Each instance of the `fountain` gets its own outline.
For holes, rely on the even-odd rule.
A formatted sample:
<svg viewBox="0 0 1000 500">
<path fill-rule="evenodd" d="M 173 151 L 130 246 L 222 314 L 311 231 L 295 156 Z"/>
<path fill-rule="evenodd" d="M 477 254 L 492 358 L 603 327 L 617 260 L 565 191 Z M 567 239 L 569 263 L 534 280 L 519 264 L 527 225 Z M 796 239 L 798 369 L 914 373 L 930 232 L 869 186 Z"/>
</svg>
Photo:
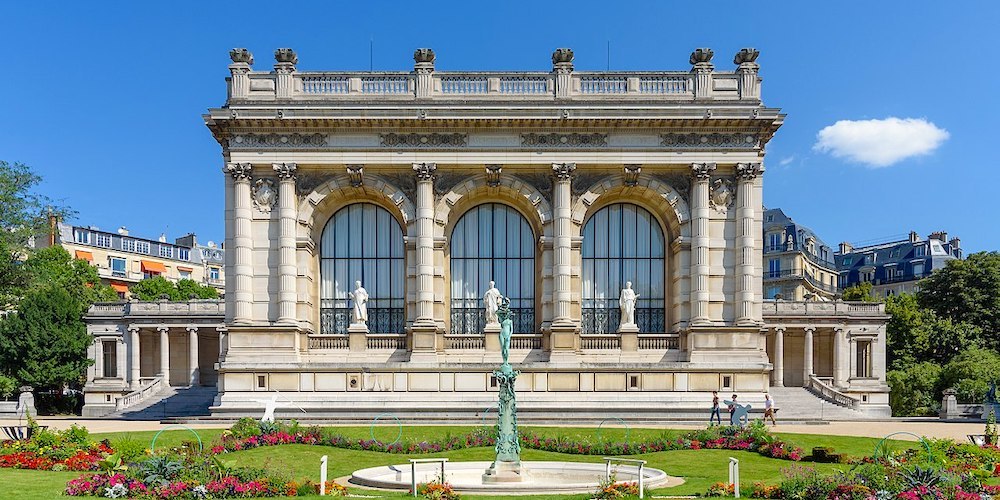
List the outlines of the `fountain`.
<svg viewBox="0 0 1000 500">
<path fill-rule="evenodd" d="M 522 462 L 520 458 L 520 444 L 518 434 L 515 382 L 519 372 L 513 369 L 508 360 L 513 323 L 508 298 L 503 298 L 497 314 L 501 327 L 499 332 L 502 363 L 499 369 L 492 372 L 499 384 L 499 400 L 496 429 L 495 458 L 493 462 L 453 462 L 442 459 L 411 460 L 411 464 L 403 464 L 375 467 L 355 471 L 349 480 L 352 484 L 383 489 L 408 489 L 414 484 L 443 480 L 451 484 L 457 492 L 479 494 L 566 494 L 592 492 L 611 471 L 611 462 L 606 458 L 606 463 L 561 462 L 552 461 Z M 637 482 L 641 480 L 647 487 L 672 486 L 682 483 L 681 479 L 667 476 L 662 470 L 644 467 L 640 469 L 615 469 L 616 480 L 620 482 Z M 430 465 L 418 470 L 417 464 Z"/>
</svg>

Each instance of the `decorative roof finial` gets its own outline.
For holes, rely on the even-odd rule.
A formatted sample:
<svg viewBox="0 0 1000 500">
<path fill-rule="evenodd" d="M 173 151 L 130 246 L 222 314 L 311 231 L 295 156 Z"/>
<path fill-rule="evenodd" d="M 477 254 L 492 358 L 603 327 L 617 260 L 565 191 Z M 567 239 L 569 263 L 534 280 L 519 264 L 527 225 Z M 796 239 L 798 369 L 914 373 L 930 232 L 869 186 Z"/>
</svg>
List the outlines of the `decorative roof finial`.
<svg viewBox="0 0 1000 500">
<path fill-rule="evenodd" d="M 417 63 L 429 63 L 433 64 L 436 60 L 436 56 L 432 48 L 419 48 L 415 50 L 413 57 L 416 64 Z"/>
<path fill-rule="evenodd" d="M 713 50 L 709 48 L 696 48 L 691 54 L 689 61 L 690 64 L 694 65 L 704 63 L 710 63 L 714 54 Z"/>
<path fill-rule="evenodd" d="M 231 60 L 235 63 L 243 63 L 253 65 L 254 62 L 253 55 L 248 49 L 244 48 L 233 48 L 229 53 Z"/>
<path fill-rule="evenodd" d="M 754 63 L 759 55 L 759 50 L 752 48 L 743 48 L 734 56 L 734 64 L 741 65 L 745 63 Z"/>
<path fill-rule="evenodd" d="M 557 48 L 552 54 L 552 61 L 553 65 L 562 64 L 569 64 L 573 62 L 574 58 L 574 54 L 572 48 Z"/>
<path fill-rule="evenodd" d="M 279 63 L 289 63 L 294 65 L 298 63 L 297 55 L 293 49 L 289 48 L 278 48 L 274 53 L 275 60 Z"/>
</svg>

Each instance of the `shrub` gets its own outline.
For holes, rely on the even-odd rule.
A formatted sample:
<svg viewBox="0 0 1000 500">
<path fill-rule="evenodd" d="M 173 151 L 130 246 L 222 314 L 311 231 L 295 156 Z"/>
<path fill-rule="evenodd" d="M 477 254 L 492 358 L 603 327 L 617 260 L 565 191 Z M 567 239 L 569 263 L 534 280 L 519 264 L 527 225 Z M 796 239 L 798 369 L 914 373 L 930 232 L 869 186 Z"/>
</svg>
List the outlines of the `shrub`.
<svg viewBox="0 0 1000 500">
<path fill-rule="evenodd" d="M 254 436 L 258 436 L 262 433 L 260 425 L 258 421 L 249 417 L 243 417 L 236 422 L 230 429 L 231 432 L 234 437 L 242 439 Z"/>
<path fill-rule="evenodd" d="M 6 376 L 0 375 L 0 398 L 6 399 L 13 395 L 17 387 L 16 381 L 12 378 Z"/>
<path fill-rule="evenodd" d="M 893 388 L 890 394 L 890 405 L 894 416 L 922 416 L 933 415 L 939 405 L 936 389 L 939 385 L 942 371 L 939 365 L 929 362 L 923 362 L 907 366 L 901 369 L 892 370 L 887 373 L 888 384 Z"/>
<path fill-rule="evenodd" d="M 136 439 L 129 434 L 124 434 L 113 442 L 112 447 L 115 451 L 115 453 L 122 462 L 129 463 L 143 456 L 146 448 L 145 443 Z"/>
<path fill-rule="evenodd" d="M 973 348 L 964 351 L 945 365 L 941 372 L 939 388 L 953 387 L 956 391 L 956 397 L 960 402 L 977 403 L 983 402 L 988 391 L 990 382 L 997 381 L 997 375 L 1000 371 L 1000 355 L 988 349 Z"/>
</svg>

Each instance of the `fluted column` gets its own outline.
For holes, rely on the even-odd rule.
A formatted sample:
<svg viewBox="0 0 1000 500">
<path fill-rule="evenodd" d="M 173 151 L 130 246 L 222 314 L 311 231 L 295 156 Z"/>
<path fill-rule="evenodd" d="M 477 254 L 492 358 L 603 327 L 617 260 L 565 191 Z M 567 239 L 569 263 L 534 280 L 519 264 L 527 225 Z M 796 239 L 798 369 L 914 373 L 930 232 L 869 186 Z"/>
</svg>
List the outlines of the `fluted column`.
<svg viewBox="0 0 1000 500">
<path fill-rule="evenodd" d="M 737 311 L 736 324 L 741 325 L 755 324 L 761 320 L 754 315 L 754 305 L 755 301 L 754 292 L 755 286 L 761 279 L 755 272 L 755 265 L 760 259 L 759 255 L 762 250 L 755 245 L 756 239 L 759 235 L 755 228 L 755 215 L 760 202 L 754 198 L 755 180 L 764 170 L 762 163 L 738 163 L 736 170 L 738 181 L 736 202 L 737 206 L 737 250 L 738 254 L 736 282 L 738 288 L 737 295 Z"/>
<path fill-rule="evenodd" d="M 435 54 L 433 50 L 429 48 L 418 48 L 414 54 L 414 59 L 415 63 L 414 68 L 416 84 L 415 92 L 416 98 L 430 98 L 433 94 L 433 74 L 434 70 Z"/>
<path fill-rule="evenodd" d="M 434 266 L 433 245 L 433 217 L 434 207 L 433 182 L 437 164 L 431 163 L 419 163 L 412 166 L 417 177 L 416 210 L 417 238 L 416 248 L 417 292 L 417 311 L 416 322 L 423 326 L 434 326 L 433 307 L 434 298 L 433 279 Z"/>
<path fill-rule="evenodd" d="M 555 74 L 555 94 L 557 98 L 562 98 L 569 97 L 572 93 L 572 75 L 574 68 L 573 60 L 574 56 L 572 49 L 566 48 L 558 48 L 552 53 L 553 71 Z"/>
<path fill-rule="evenodd" d="M 279 179 L 279 186 L 277 203 L 279 208 L 279 250 L 278 261 L 279 283 L 279 323 L 292 324 L 296 323 L 296 279 L 297 269 L 295 259 L 295 233 L 296 215 L 295 176 L 298 166 L 294 163 L 274 163 L 272 166 Z"/>
<path fill-rule="evenodd" d="M 783 363 L 784 353 L 784 337 L 785 327 L 776 327 L 775 330 L 773 367 L 774 379 L 772 385 L 776 387 L 784 387 L 783 381 L 784 373 Z"/>
<path fill-rule="evenodd" d="M 693 180 L 691 198 L 692 226 L 692 234 L 691 253 L 692 257 L 691 304 L 691 322 L 695 325 L 710 323 L 709 310 L 710 291 L 709 286 L 710 259 L 709 244 L 709 180 L 716 167 L 716 163 L 695 163 L 691 165 Z"/>
<path fill-rule="evenodd" d="M 234 98 L 239 99 L 248 97 L 250 90 L 250 79 L 248 75 L 252 69 L 253 60 L 253 56 L 251 52 L 245 48 L 235 48 L 230 51 L 230 56 L 233 63 L 229 67 L 231 72 L 230 87 L 230 98 Z"/>
<path fill-rule="evenodd" d="M 554 257 L 553 262 L 555 313 L 553 327 L 568 327 L 575 328 L 576 324 L 571 315 L 570 309 L 572 293 L 571 282 L 572 253 L 571 248 L 572 239 L 571 216 L 572 209 L 571 202 L 571 182 L 573 173 L 576 168 L 575 163 L 557 163 L 552 166 L 555 179 L 553 196 L 554 228 Z"/>
<path fill-rule="evenodd" d="M 189 383 L 192 387 L 200 384 L 199 346 L 199 342 L 198 327 L 190 326 L 185 329 L 187 329 L 189 336 L 189 356 L 188 360 L 189 378 Z"/>
<path fill-rule="evenodd" d="M 251 193 L 250 181 L 252 167 L 251 163 L 228 163 L 225 170 L 233 177 L 233 187 L 234 191 L 233 202 L 234 206 L 233 243 L 233 249 L 227 249 L 227 253 L 233 251 L 233 264 L 234 276 L 232 282 L 235 310 L 233 314 L 233 322 L 239 324 L 247 324 L 251 322 L 252 306 L 252 280 Z"/>
<path fill-rule="evenodd" d="M 711 62 L 714 52 L 709 48 L 699 48 L 692 52 L 689 60 L 692 65 L 691 72 L 694 86 L 693 91 L 695 99 L 711 99 L 713 92 L 713 85 L 712 81 L 713 77 L 714 66 Z"/>
<path fill-rule="evenodd" d="M 833 374 L 833 382 L 835 387 L 841 387 L 845 385 L 847 378 L 847 368 L 845 364 L 847 357 L 844 351 L 845 347 L 844 343 L 846 331 L 844 327 L 837 327 L 834 329 L 833 348 L 833 363 L 834 367 Z"/>
<path fill-rule="evenodd" d="M 275 94 L 277 98 L 282 99 L 291 98 L 294 90 L 293 74 L 296 70 L 296 65 L 298 61 L 296 53 L 291 48 L 280 48 L 275 51 L 275 57 L 276 63 L 274 67 L 275 76 L 276 76 Z"/>
<path fill-rule="evenodd" d="M 803 359 L 803 387 L 808 386 L 810 378 L 814 373 L 813 366 L 813 357 L 814 339 L 813 341 L 815 327 L 805 327 L 804 331 L 805 335 Z"/>
<path fill-rule="evenodd" d="M 140 345 L 139 326 L 128 326 L 129 338 L 128 349 L 130 358 L 129 377 L 128 383 L 131 390 L 137 390 L 140 386 L 140 353 L 139 351 Z"/>
<path fill-rule="evenodd" d="M 159 333 L 159 345 L 160 353 L 159 374 L 163 379 L 164 383 L 168 386 L 170 382 L 169 377 L 169 328 L 165 326 L 159 326 L 157 329 Z"/>
</svg>

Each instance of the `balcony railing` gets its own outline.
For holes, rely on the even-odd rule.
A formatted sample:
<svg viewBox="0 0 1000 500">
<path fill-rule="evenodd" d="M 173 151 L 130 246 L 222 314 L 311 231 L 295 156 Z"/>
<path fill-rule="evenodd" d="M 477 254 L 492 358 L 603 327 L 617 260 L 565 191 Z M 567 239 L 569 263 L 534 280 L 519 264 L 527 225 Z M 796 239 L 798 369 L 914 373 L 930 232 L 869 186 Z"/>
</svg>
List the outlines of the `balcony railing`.
<svg viewBox="0 0 1000 500">
<path fill-rule="evenodd" d="M 373 333 L 404 333 L 405 323 L 404 312 L 403 308 L 378 308 L 368 307 L 368 328 Z M 320 333 L 325 335 L 336 334 L 346 334 L 353 318 L 353 309 L 349 307 L 339 307 L 335 308 L 320 308 Z"/>
<path fill-rule="evenodd" d="M 813 316 L 836 316 L 840 315 L 851 316 L 885 316 L 885 305 L 881 303 L 866 302 L 822 301 L 801 301 L 765 300 L 762 307 L 763 317 Z"/>
<path fill-rule="evenodd" d="M 152 316 L 200 316 L 217 317 L 221 323 L 225 310 L 225 304 L 223 300 L 209 299 L 201 300 L 177 301 L 125 302 L 107 302 L 95 303 L 88 309 L 87 316 L 127 316 L 131 317 Z"/>
</svg>

